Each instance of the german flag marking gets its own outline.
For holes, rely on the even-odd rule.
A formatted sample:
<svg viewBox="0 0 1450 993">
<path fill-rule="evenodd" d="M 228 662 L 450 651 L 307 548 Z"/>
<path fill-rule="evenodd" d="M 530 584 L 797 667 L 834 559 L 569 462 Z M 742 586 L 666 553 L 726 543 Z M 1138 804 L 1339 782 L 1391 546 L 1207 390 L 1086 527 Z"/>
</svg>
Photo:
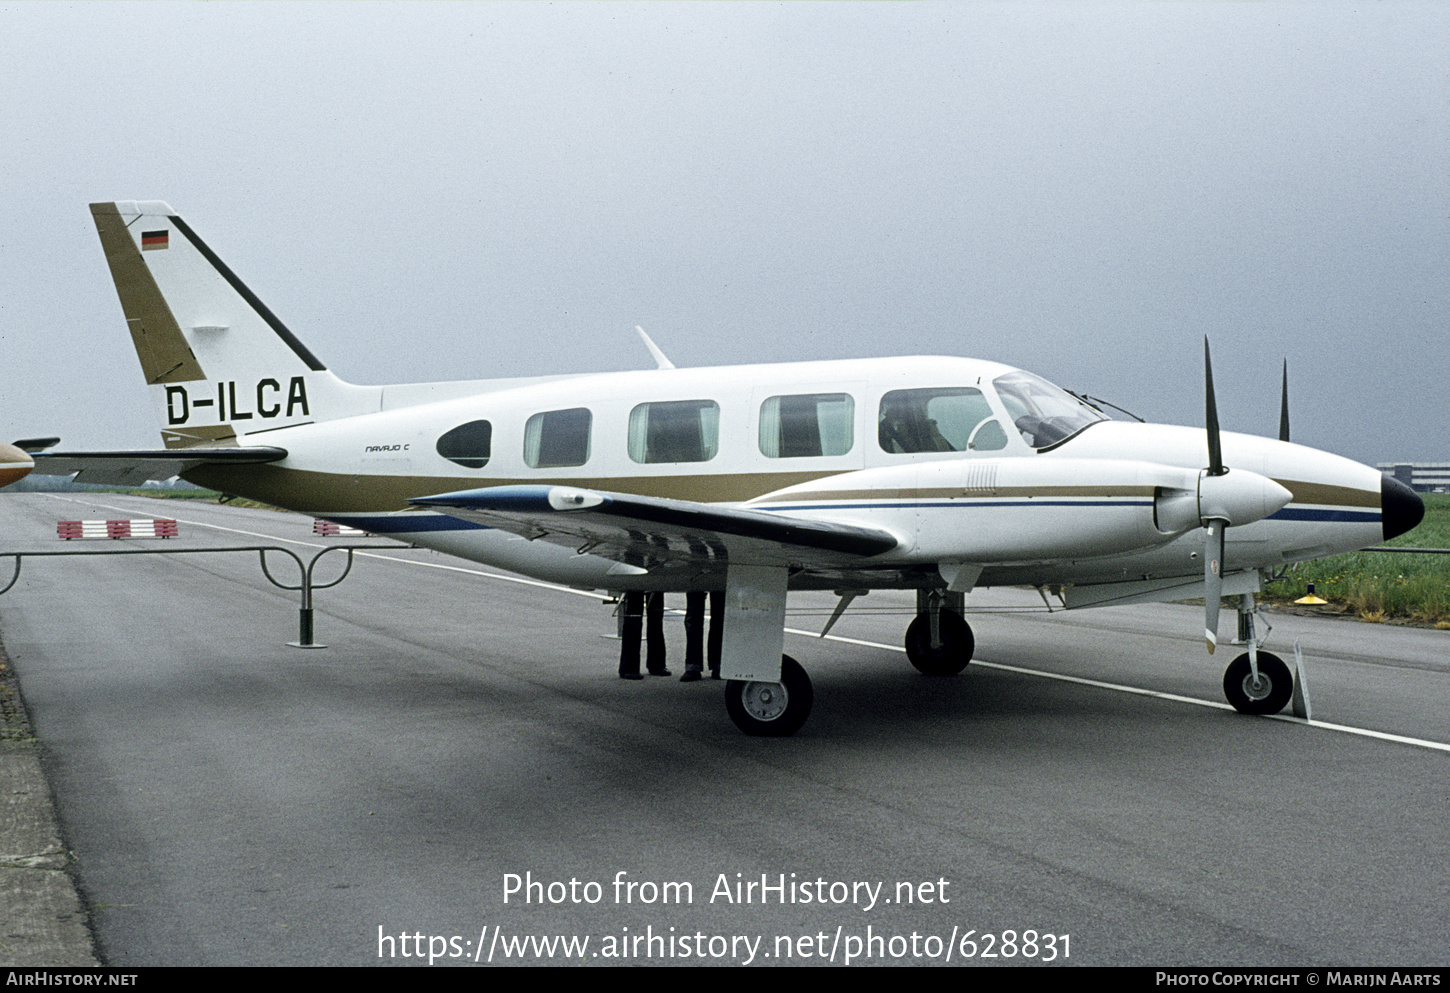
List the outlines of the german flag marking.
<svg viewBox="0 0 1450 993">
<path fill-rule="evenodd" d="M 169 248 L 169 231 L 164 229 L 159 231 L 143 231 L 141 242 L 142 250 L 160 250 Z"/>
</svg>

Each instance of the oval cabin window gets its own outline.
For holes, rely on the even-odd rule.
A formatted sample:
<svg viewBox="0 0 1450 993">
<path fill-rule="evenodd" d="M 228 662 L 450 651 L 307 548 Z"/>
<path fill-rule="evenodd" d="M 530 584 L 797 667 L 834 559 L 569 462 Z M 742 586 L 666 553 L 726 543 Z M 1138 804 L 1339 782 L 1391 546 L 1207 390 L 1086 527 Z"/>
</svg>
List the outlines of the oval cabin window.
<svg viewBox="0 0 1450 993">
<path fill-rule="evenodd" d="M 448 431 L 437 440 L 436 449 L 441 456 L 457 464 L 474 469 L 485 467 L 491 455 L 491 423 L 485 420 L 479 420 L 466 423 Z"/>
</svg>

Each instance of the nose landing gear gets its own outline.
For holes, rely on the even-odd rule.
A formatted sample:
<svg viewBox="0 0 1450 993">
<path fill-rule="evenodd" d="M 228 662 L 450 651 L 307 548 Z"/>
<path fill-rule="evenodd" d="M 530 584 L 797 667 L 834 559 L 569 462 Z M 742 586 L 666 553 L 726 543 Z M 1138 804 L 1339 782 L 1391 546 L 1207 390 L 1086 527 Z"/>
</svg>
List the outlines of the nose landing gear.
<svg viewBox="0 0 1450 993">
<path fill-rule="evenodd" d="M 1289 701 L 1293 691 L 1293 678 L 1287 665 L 1278 656 L 1261 651 L 1257 653 L 1257 679 L 1253 671 L 1248 652 L 1241 655 L 1226 668 L 1223 683 L 1226 699 L 1240 713 L 1258 715 L 1278 713 Z"/>
<path fill-rule="evenodd" d="M 1238 606 L 1239 639 L 1249 646 L 1249 651 L 1236 658 L 1226 669 L 1223 682 L 1226 699 L 1238 712 L 1253 715 L 1278 714 L 1290 700 L 1294 690 L 1294 678 L 1288 666 L 1278 656 L 1259 650 L 1260 641 L 1256 635 L 1254 621 L 1255 604 L 1251 594 L 1242 594 Z"/>
</svg>

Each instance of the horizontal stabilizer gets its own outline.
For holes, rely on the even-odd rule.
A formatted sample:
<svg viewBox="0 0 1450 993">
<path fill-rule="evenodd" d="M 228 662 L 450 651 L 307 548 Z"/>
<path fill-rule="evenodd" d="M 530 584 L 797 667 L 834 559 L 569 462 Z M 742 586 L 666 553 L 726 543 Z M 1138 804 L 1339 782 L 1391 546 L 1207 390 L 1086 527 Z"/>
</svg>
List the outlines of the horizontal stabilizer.
<svg viewBox="0 0 1450 993">
<path fill-rule="evenodd" d="M 35 473 L 42 475 L 68 475 L 76 473 L 76 482 L 117 485 L 138 485 L 149 480 L 166 480 L 203 464 L 259 464 L 279 461 L 287 457 L 288 451 L 284 448 L 256 446 L 203 449 L 167 449 L 144 451 L 72 452 L 37 453 L 33 456 L 36 464 Z"/>
<path fill-rule="evenodd" d="M 660 560 L 693 562 L 703 565 L 728 561 L 809 567 L 858 563 L 863 558 L 883 554 L 898 547 L 899 539 L 888 531 L 834 522 L 700 503 L 546 485 L 518 485 L 471 490 L 409 500 L 413 504 L 463 519 L 637 565 Z"/>
</svg>

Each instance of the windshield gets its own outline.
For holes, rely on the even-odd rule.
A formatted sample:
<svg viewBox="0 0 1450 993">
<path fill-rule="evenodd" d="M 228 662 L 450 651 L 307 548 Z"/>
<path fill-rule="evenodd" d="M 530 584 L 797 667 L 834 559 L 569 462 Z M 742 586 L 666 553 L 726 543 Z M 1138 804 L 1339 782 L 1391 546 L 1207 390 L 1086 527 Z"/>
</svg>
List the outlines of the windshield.
<svg viewBox="0 0 1450 993">
<path fill-rule="evenodd" d="M 1001 376 L 994 380 L 994 384 L 1005 407 L 1025 442 L 1035 449 L 1040 450 L 1060 443 L 1091 424 L 1107 419 L 1104 415 L 1041 377 L 1019 370 Z"/>
</svg>

